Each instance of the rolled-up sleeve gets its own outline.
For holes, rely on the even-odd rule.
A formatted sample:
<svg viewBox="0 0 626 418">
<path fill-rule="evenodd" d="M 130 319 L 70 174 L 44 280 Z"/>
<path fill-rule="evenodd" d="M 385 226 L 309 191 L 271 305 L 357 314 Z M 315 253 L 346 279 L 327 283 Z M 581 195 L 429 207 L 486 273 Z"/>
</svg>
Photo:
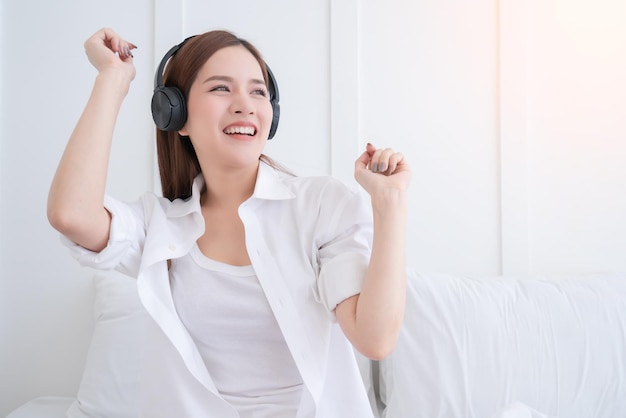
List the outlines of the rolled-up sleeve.
<svg viewBox="0 0 626 418">
<path fill-rule="evenodd" d="M 335 186 L 326 192 L 330 194 L 323 199 L 325 203 L 320 212 L 319 222 L 323 224 L 323 241 L 319 246 L 319 253 L 320 270 L 318 278 L 318 294 L 321 302 L 331 313 L 341 301 L 360 293 L 368 265 L 371 251 L 372 231 L 372 220 L 371 209 L 362 193 L 350 190 L 343 185 Z"/>
<path fill-rule="evenodd" d="M 143 244 L 145 240 L 145 227 L 143 206 L 141 201 L 130 203 L 123 202 L 109 196 L 105 196 L 104 205 L 111 215 L 111 223 L 108 243 L 106 247 L 99 252 L 89 250 L 77 244 L 65 236 L 61 236 L 62 243 L 69 248 L 72 255 L 83 266 L 104 270 L 114 269 L 136 278 L 139 268 Z"/>
</svg>

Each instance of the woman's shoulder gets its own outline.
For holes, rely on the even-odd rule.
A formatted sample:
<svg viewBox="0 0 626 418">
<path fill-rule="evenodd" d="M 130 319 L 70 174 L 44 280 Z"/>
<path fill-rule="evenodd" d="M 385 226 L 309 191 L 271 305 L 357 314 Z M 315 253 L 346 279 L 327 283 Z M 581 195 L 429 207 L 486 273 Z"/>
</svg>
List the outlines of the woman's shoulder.
<svg viewBox="0 0 626 418">
<path fill-rule="evenodd" d="M 334 176 L 310 176 L 308 177 L 299 177 L 289 179 L 289 186 L 292 192 L 296 197 L 294 202 L 297 207 L 308 208 L 305 210 L 312 210 L 324 219 L 330 219 L 345 211 L 356 217 L 368 211 L 367 196 L 356 186 L 352 187 Z"/>
<path fill-rule="evenodd" d="M 335 177 L 327 175 L 321 175 L 319 176 L 283 177 L 283 181 L 289 186 L 296 195 L 310 195 L 313 193 L 323 195 L 350 196 L 358 192 L 353 188 L 348 186 L 347 184 Z"/>
</svg>

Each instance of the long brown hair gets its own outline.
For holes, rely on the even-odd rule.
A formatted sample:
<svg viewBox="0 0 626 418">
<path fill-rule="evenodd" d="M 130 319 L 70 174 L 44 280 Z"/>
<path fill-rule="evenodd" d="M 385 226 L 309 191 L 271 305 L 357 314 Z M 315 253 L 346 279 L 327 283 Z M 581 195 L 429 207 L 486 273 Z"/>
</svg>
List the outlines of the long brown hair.
<svg viewBox="0 0 626 418">
<path fill-rule="evenodd" d="M 217 51 L 230 46 L 243 46 L 255 57 L 261 67 L 266 84 L 268 79 L 265 63 L 260 53 L 253 45 L 229 32 L 220 30 L 216 30 L 195 36 L 187 41 L 168 62 L 163 78 L 163 85 L 177 87 L 187 100 L 191 87 L 203 65 Z M 193 180 L 201 171 L 198 159 L 192 144 L 188 136 L 181 136 L 177 131 L 171 132 L 163 131 L 157 128 L 156 133 L 158 162 L 163 196 L 171 200 L 178 198 L 186 199 L 191 195 Z M 261 159 L 274 166 L 274 163 L 267 157 L 262 154 Z"/>
</svg>

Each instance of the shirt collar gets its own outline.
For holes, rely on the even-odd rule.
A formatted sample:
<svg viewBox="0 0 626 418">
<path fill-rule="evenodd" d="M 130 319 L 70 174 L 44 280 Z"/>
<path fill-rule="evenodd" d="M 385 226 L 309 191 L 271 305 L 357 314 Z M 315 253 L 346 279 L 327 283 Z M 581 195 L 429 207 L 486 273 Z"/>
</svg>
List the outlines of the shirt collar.
<svg viewBox="0 0 626 418">
<path fill-rule="evenodd" d="M 277 169 L 275 169 L 266 163 L 261 161 L 258 169 L 254 192 L 252 198 L 256 199 L 271 200 L 283 200 L 295 198 L 295 194 L 290 189 Z M 205 184 L 202 174 L 198 174 L 193 182 L 191 197 L 185 200 L 177 199 L 167 206 L 167 213 L 168 217 L 180 217 L 185 216 L 191 213 L 197 213 L 201 212 L 200 201 L 200 197 Z"/>
<path fill-rule="evenodd" d="M 266 163 L 261 161 L 259 165 L 255 187 L 252 197 L 257 199 L 274 200 L 283 200 L 295 198 L 295 194 L 290 189 L 277 169 L 275 169 Z"/>
</svg>

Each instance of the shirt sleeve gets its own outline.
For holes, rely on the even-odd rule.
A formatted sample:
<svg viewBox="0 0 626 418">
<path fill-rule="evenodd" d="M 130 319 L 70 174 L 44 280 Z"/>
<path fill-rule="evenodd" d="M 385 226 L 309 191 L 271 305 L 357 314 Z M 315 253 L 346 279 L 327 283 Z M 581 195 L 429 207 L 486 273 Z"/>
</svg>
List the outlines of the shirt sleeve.
<svg viewBox="0 0 626 418">
<path fill-rule="evenodd" d="M 360 293 L 368 265 L 371 252 L 371 244 L 373 231 L 371 209 L 363 194 L 349 189 L 344 184 L 334 186 L 328 191 L 329 195 L 324 197 L 319 221 L 325 224 L 325 234 L 319 246 L 319 252 L 320 272 L 318 278 L 318 294 L 321 302 L 331 313 L 341 301 Z"/>
<path fill-rule="evenodd" d="M 89 250 L 77 244 L 65 236 L 61 236 L 62 243 L 69 248 L 72 255 L 83 266 L 104 270 L 114 269 L 133 277 L 137 276 L 141 259 L 141 254 L 145 237 L 145 227 L 143 206 L 141 201 L 130 203 L 123 202 L 109 196 L 105 196 L 104 205 L 111 215 L 111 223 L 108 243 L 106 247 L 99 252 Z"/>
</svg>

